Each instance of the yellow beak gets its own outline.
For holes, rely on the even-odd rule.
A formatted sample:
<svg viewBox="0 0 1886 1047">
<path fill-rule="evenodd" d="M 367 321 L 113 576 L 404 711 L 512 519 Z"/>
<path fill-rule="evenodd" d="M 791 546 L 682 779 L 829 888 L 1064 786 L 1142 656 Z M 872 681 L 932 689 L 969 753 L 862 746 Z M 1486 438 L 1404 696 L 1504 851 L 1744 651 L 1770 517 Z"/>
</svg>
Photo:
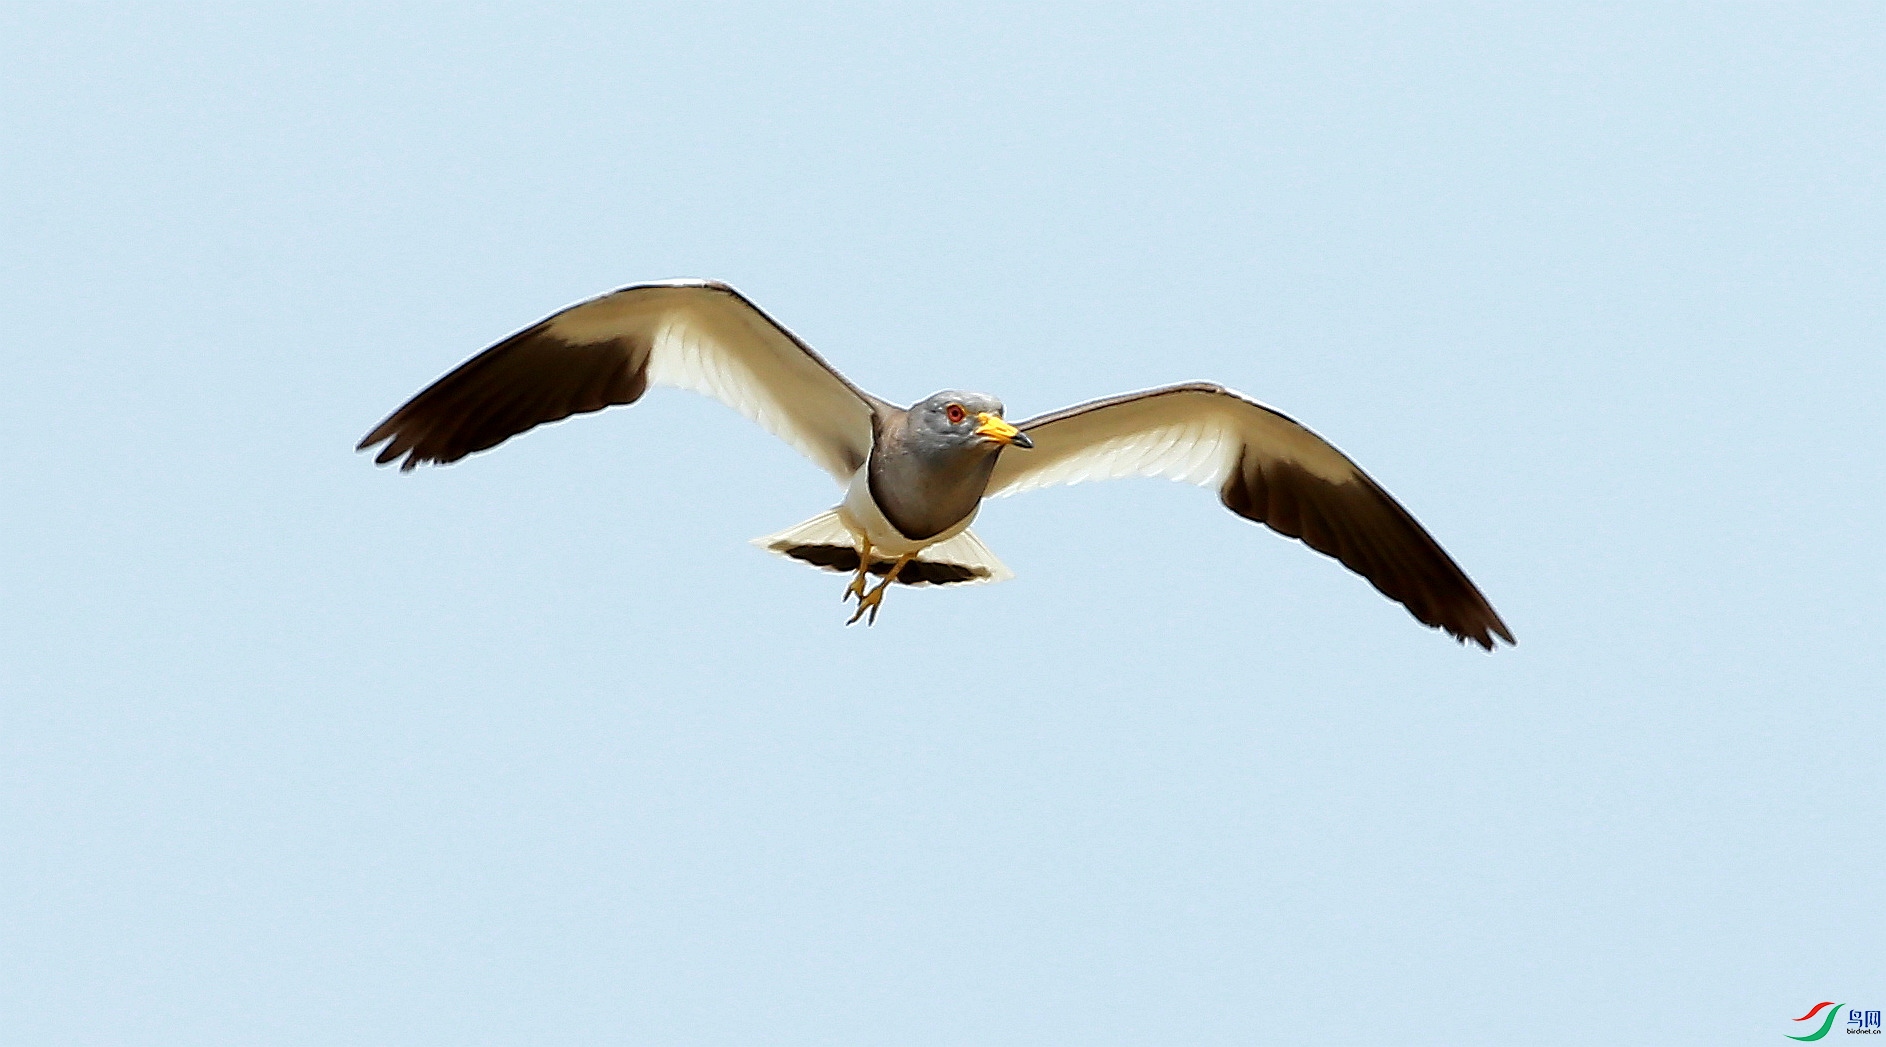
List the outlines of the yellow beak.
<svg viewBox="0 0 1886 1047">
<path fill-rule="evenodd" d="M 1004 445 L 1011 445 L 1023 448 L 1033 448 L 1033 442 L 1028 436 L 1004 420 L 990 413 L 983 412 L 976 415 L 980 425 L 974 431 L 976 435 L 986 437 Z"/>
</svg>

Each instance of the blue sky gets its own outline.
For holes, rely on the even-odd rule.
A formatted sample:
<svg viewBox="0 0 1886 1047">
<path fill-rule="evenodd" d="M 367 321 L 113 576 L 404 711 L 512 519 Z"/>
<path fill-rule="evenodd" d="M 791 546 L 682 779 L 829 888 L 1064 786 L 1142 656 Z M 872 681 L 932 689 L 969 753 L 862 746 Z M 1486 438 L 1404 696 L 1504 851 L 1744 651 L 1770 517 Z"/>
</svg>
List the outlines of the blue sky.
<svg viewBox="0 0 1886 1047">
<path fill-rule="evenodd" d="M 1774 1043 L 1817 1000 L 1886 1001 L 1882 675 L 1882 274 L 1886 19 L 1874 5 L 1007 7 L 174 7 L 155 5 L 0 9 L 0 304 L 7 321 L 0 714 L 0 1038 L 19 1043 Z M 1221 381 L 1282 408 L 1343 447 L 1414 512 L 1477 580 L 1521 642 L 1488 657 L 1423 628 L 1337 565 L 1223 512 L 1210 492 L 1145 480 L 1045 491 L 988 505 L 977 530 L 1019 576 L 997 587 L 892 592 L 875 629 L 843 629 L 842 579 L 768 557 L 745 543 L 830 507 L 838 493 L 819 470 L 720 405 L 672 390 L 405 477 L 351 451 L 387 410 L 481 347 L 571 301 L 626 283 L 681 275 L 733 282 L 868 389 L 904 403 L 949 386 L 991 391 L 1019 418 L 1099 395 L 1190 378 Z"/>
</svg>

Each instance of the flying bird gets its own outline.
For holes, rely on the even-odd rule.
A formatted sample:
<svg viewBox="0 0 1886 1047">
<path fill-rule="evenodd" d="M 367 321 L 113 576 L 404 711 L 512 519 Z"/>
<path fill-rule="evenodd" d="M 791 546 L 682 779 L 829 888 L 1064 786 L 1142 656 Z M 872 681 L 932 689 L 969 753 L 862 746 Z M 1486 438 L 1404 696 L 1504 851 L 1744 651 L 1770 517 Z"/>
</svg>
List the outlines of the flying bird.
<svg viewBox="0 0 1886 1047">
<path fill-rule="evenodd" d="M 1339 450 L 1288 416 L 1217 384 L 1185 383 L 1092 401 L 1011 425 L 1000 400 L 982 393 L 945 390 L 904 409 L 856 387 L 798 338 L 726 283 L 675 280 L 629 286 L 573 305 L 491 346 L 418 393 L 365 436 L 359 451 L 384 443 L 375 463 L 451 463 L 542 424 L 638 400 L 651 384 L 695 390 L 729 405 L 787 442 L 831 475 L 846 492 L 837 506 L 797 526 L 754 542 L 773 552 L 852 577 L 842 597 L 858 603 L 848 622 L 874 622 L 891 582 L 914 586 L 996 582 L 1014 576 L 969 528 L 984 500 L 1049 486 L 1129 476 L 1159 476 L 1216 488 L 1225 507 L 1342 562 L 1423 623 L 1489 650 L 1514 636 L 1468 577 L 1409 513 Z"/>
</svg>

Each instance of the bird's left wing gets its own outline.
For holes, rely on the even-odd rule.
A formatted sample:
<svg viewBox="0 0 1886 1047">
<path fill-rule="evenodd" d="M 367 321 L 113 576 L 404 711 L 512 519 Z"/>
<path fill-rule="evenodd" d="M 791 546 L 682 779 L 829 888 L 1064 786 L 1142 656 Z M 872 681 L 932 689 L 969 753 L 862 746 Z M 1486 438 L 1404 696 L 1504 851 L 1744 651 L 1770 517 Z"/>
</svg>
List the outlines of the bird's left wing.
<svg viewBox="0 0 1886 1047">
<path fill-rule="evenodd" d="M 403 471 L 425 462 L 450 463 L 541 424 L 639 399 L 650 383 L 689 389 L 725 402 L 796 448 L 844 484 L 848 482 L 870 452 L 874 411 L 889 405 L 850 383 L 804 343 L 728 285 L 710 281 L 683 280 L 626 287 L 567 308 L 483 351 L 412 398 L 360 441 L 360 450 L 385 442 L 375 461 L 382 465 L 404 456 Z"/>
<path fill-rule="evenodd" d="M 1226 507 L 1341 561 L 1423 622 L 1491 650 L 1494 635 L 1512 644 L 1513 636 L 1469 578 L 1412 516 L 1338 449 L 1287 416 L 1216 384 L 1192 383 L 1134 393 L 1072 407 L 1017 424 L 1035 443 L 1026 453 L 1005 452 L 999 458 L 988 489 L 990 496 L 1005 496 L 1042 487 L 1132 476 L 1153 476 L 1217 487 Z"/>
</svg>

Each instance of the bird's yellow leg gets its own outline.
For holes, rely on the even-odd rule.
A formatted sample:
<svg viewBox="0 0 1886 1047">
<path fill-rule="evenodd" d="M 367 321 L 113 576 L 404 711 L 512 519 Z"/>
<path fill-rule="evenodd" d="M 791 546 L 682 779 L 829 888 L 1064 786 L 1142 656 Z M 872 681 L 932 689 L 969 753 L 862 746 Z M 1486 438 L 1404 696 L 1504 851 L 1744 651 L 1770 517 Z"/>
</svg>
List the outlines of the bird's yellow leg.
<svg viewBox="0 0 1886 1047">
<path fill-rule="evenodd" d="M 846 624 L 853 624 L 869 610 L 867 625 L 873 625 L 886 590 L 896 578 L 906 564 L 910 562 L 917 554 L 913 552 L 899 557 L 894 563 L 882 582 L 860 597 L 858 607 Z"/>
<path fill-rule="evenodd" d="M 841 598 L 841 602 L 854 597 L 862 599 L 866 592 L 866 583 L 872 558 L 871 544 L 868 539 L 861 539 L 860 563 L 856 573 Z"/>
</svg>

